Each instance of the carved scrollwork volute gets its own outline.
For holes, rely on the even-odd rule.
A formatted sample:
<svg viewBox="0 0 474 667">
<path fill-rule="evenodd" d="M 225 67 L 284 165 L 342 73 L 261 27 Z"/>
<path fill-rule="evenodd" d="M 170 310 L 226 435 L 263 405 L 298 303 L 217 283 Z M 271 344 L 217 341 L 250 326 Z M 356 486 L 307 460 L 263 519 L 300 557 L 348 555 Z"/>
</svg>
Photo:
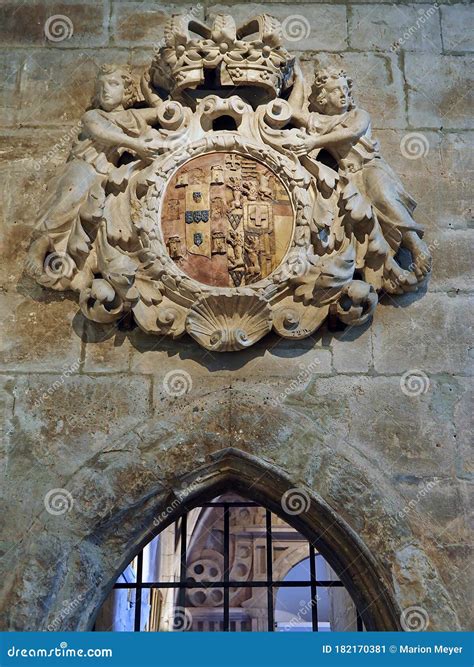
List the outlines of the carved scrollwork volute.
<svg viewBox="0 0 474 667">
<path fill-rule="evenodd" d="M 345 324 L 359 326 L 366 323 L 372 316 L 378 301 L 378 296 L 373 286 L 358 280 L 354 280 L 348 285 L 344 287 L 341 297 L 337 303 L 337 308 L 336 310 L 338 318 Z"/>
<path fill-rule="evenodd" d="M 113 287 L 107 280 L 101 279 L 94 279 L 90 287 L 84 288 L 80 294 L 79 302 L 82 312 L 89 319 L 101 323 L 110 323 L 119 319 L 124 311 L 124 303 Z"/>
</svg>

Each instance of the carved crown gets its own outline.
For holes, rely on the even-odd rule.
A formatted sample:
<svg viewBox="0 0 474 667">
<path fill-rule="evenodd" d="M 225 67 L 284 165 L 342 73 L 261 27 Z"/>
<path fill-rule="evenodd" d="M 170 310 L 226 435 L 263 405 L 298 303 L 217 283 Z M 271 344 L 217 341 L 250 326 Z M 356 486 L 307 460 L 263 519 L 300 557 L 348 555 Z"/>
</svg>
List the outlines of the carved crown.
<svg viewBox="0 0 474 667">
<path fill-rule="evenodd" d="M 173 15 L 167 23 L 165 30 L 165 45 L 157 50 L 150 69 L 151 80 L 155 87 L 167 90 L 174 99 L 179 99 L 187 91 L 217 87 L 255 87 L 264 91 L 268 100 L 279 96 L 290 86 L 294 60 L 282 45 L 282 32 L 280 22 L 267 14 L 256 16 L 237 28 L 231 15 L 217 14 L 211 28 L 187 16 Z M 253 35 L 254 39 L 244 39 Z"/>
</svg>

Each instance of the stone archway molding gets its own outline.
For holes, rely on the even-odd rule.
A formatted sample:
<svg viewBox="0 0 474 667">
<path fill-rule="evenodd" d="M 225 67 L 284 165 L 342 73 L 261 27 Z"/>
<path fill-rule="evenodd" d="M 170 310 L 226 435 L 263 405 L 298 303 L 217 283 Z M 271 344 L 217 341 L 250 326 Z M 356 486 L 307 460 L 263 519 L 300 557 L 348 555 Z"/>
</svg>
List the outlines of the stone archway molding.
<svg viewBox="0 0 474 667">
<path fill-rule="evenodd" d="M 350 591 L 369 629 L 399 630 L 402 611 L 413 606 L 421 607 L 429 619 L 429 630 L 459 630 L 458 616 L 424 537 L 425 529 L 414 512 L 401 521 L 397 519 L 406 504 L 376 459 L 366 454 L 362 443 L 347 443 L 324 426 L 324 422 L 307 415 L 299 394 L 273 408 L 260 392 L 242 391 L 228 387 L 168 406 L 156 418 L 116 438 L 98 451 L 84 452 L 83 463 L 62 480 L 54 469 L 44 472 L 45 480 L 34 503 L 41 509 L 24 538 L 5 555 L 2 602 L 5 630 L 88 630 L 118 575 L 143 545 L 188 509 L 231 488 L 266 506 L 314 542 Z M 70 512 L 55 517 L 44 510 L 44 493 L 61 484 L 75 500 Z M 308 508 L 289 517 L 282 509 L 283 497 L 295 488 L 302 493 Z"/>
</svg>

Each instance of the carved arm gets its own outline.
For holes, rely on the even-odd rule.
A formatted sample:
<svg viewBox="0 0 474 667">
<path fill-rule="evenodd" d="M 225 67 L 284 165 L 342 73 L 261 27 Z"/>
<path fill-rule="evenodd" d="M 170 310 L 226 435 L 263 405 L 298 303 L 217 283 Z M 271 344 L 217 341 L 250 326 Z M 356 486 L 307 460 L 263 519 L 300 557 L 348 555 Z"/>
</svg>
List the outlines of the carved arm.
<svg viewBox="0 0 474 667">
<path fill-rule="evenodd" d="M 336 146 L 341 144 L 354 143 L 367 132 L 370 124 L 370 117 L 368 113 L 362 110 L 356 110 L 351 119 L 350 124 L 341 124 L 338 128 L 331 131 L 326 134 L 321 135 L 312 138 L 311 143 L 314 148 L 323 148 L 332 146 Z"/>
<path fill-rule="evenodd" d="M 119 146 L 133 150 L 140 149 L 140 142 L 135 138 L 128 135 L 111 122 L 107 120 L 95 110 L 90 110 L 85 113 L 82 118 L 82 122 L 85 130 L 93 139 L 111 146 Z"/>
<path fill-rule="evenodd" d="M 302 71 L 299 62 L 295 60 L 294 69 L 294 84 L 290 95 L 288 101 L 291 106 L 292 114 L 292 120 L 295 125 L 299 127 L 307 127 L 309 119 L 309 115 L 305 108 L 306 103 L 305 92 L 305 83 Z"/>
</svg>

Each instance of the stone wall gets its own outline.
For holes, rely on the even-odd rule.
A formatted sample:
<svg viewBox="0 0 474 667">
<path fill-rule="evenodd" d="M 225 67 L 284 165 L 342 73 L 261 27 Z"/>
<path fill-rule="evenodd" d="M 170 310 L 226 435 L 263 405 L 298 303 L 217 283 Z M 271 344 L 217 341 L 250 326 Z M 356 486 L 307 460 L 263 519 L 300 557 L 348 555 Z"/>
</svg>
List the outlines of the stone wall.
<svg viewBox="0 0 474 667">
<path fill-rule="evenodd" d="M 468 629 L 471 588 L 467 528 L 471 471 L 468 458 L 470 420 L 468 370 L 471 214 L 468 191 L 472 173 L 472 83 L 468 79 L 472 34 L 472 11 L 467 2 L 345 2 L 192 4 L 88 0 L 5 2 L 1 6 L 2 113 L 0 163 L 3 190 L 2 335 L 1 376 L 5 423 L 2 456 L 1 560 L 3 595 L 2 626 L 19 629 L 45 629 L 65 603 L 81 599 L 88 614 L 76 612 L 61 618 L 61 629 L 85 628 L 94 611 L 93 588 L 103 593 L 141 539 L 145 539 L 152 518 L 173 491 L 226 447 L 247 453 L 263 470 L 279 470 L 289 487 L 301 489 L 316 503 L 330 509 L 368 552 L 398 611 L 420 606 L 430 630 Z M 305 73 L 311 71 L 313 59 L 343 63 L 353 76 L 356 99 L 370 112 L 384 154 L 418 201 L 417 219 L 426 226 L 426 238 L 434 253 L 434 274 L 424 293 L 384 299 L 371 326 L 334 332 L 324 328 L 315 336 L 299 343 L 268 337 L 246 352 L 212 355 L 187 338 L 174 342 L 84 321 L 74 298 L 44 290 L 23 275 L 23 263 L 35 217 L 49 179 L 64 161 L 81 115 L 88 104 L 97 67 L 104 62 L 129 63 L 140 73 L 162 33 L 167 12 L 192 8 L 202 20 L 219 11 L 230 11 L 238 20 L 265 11 L 283 19 L 297 15 L 309 21 L 310 33 L 290 33 L 289 47 L 302 58 Z M 68 38 L 45 37 L 45 24 L 52 15 L 67 16 Z M 403 374 L 422 370 L 421 384 L 400 382 Z"/>
</svg>

